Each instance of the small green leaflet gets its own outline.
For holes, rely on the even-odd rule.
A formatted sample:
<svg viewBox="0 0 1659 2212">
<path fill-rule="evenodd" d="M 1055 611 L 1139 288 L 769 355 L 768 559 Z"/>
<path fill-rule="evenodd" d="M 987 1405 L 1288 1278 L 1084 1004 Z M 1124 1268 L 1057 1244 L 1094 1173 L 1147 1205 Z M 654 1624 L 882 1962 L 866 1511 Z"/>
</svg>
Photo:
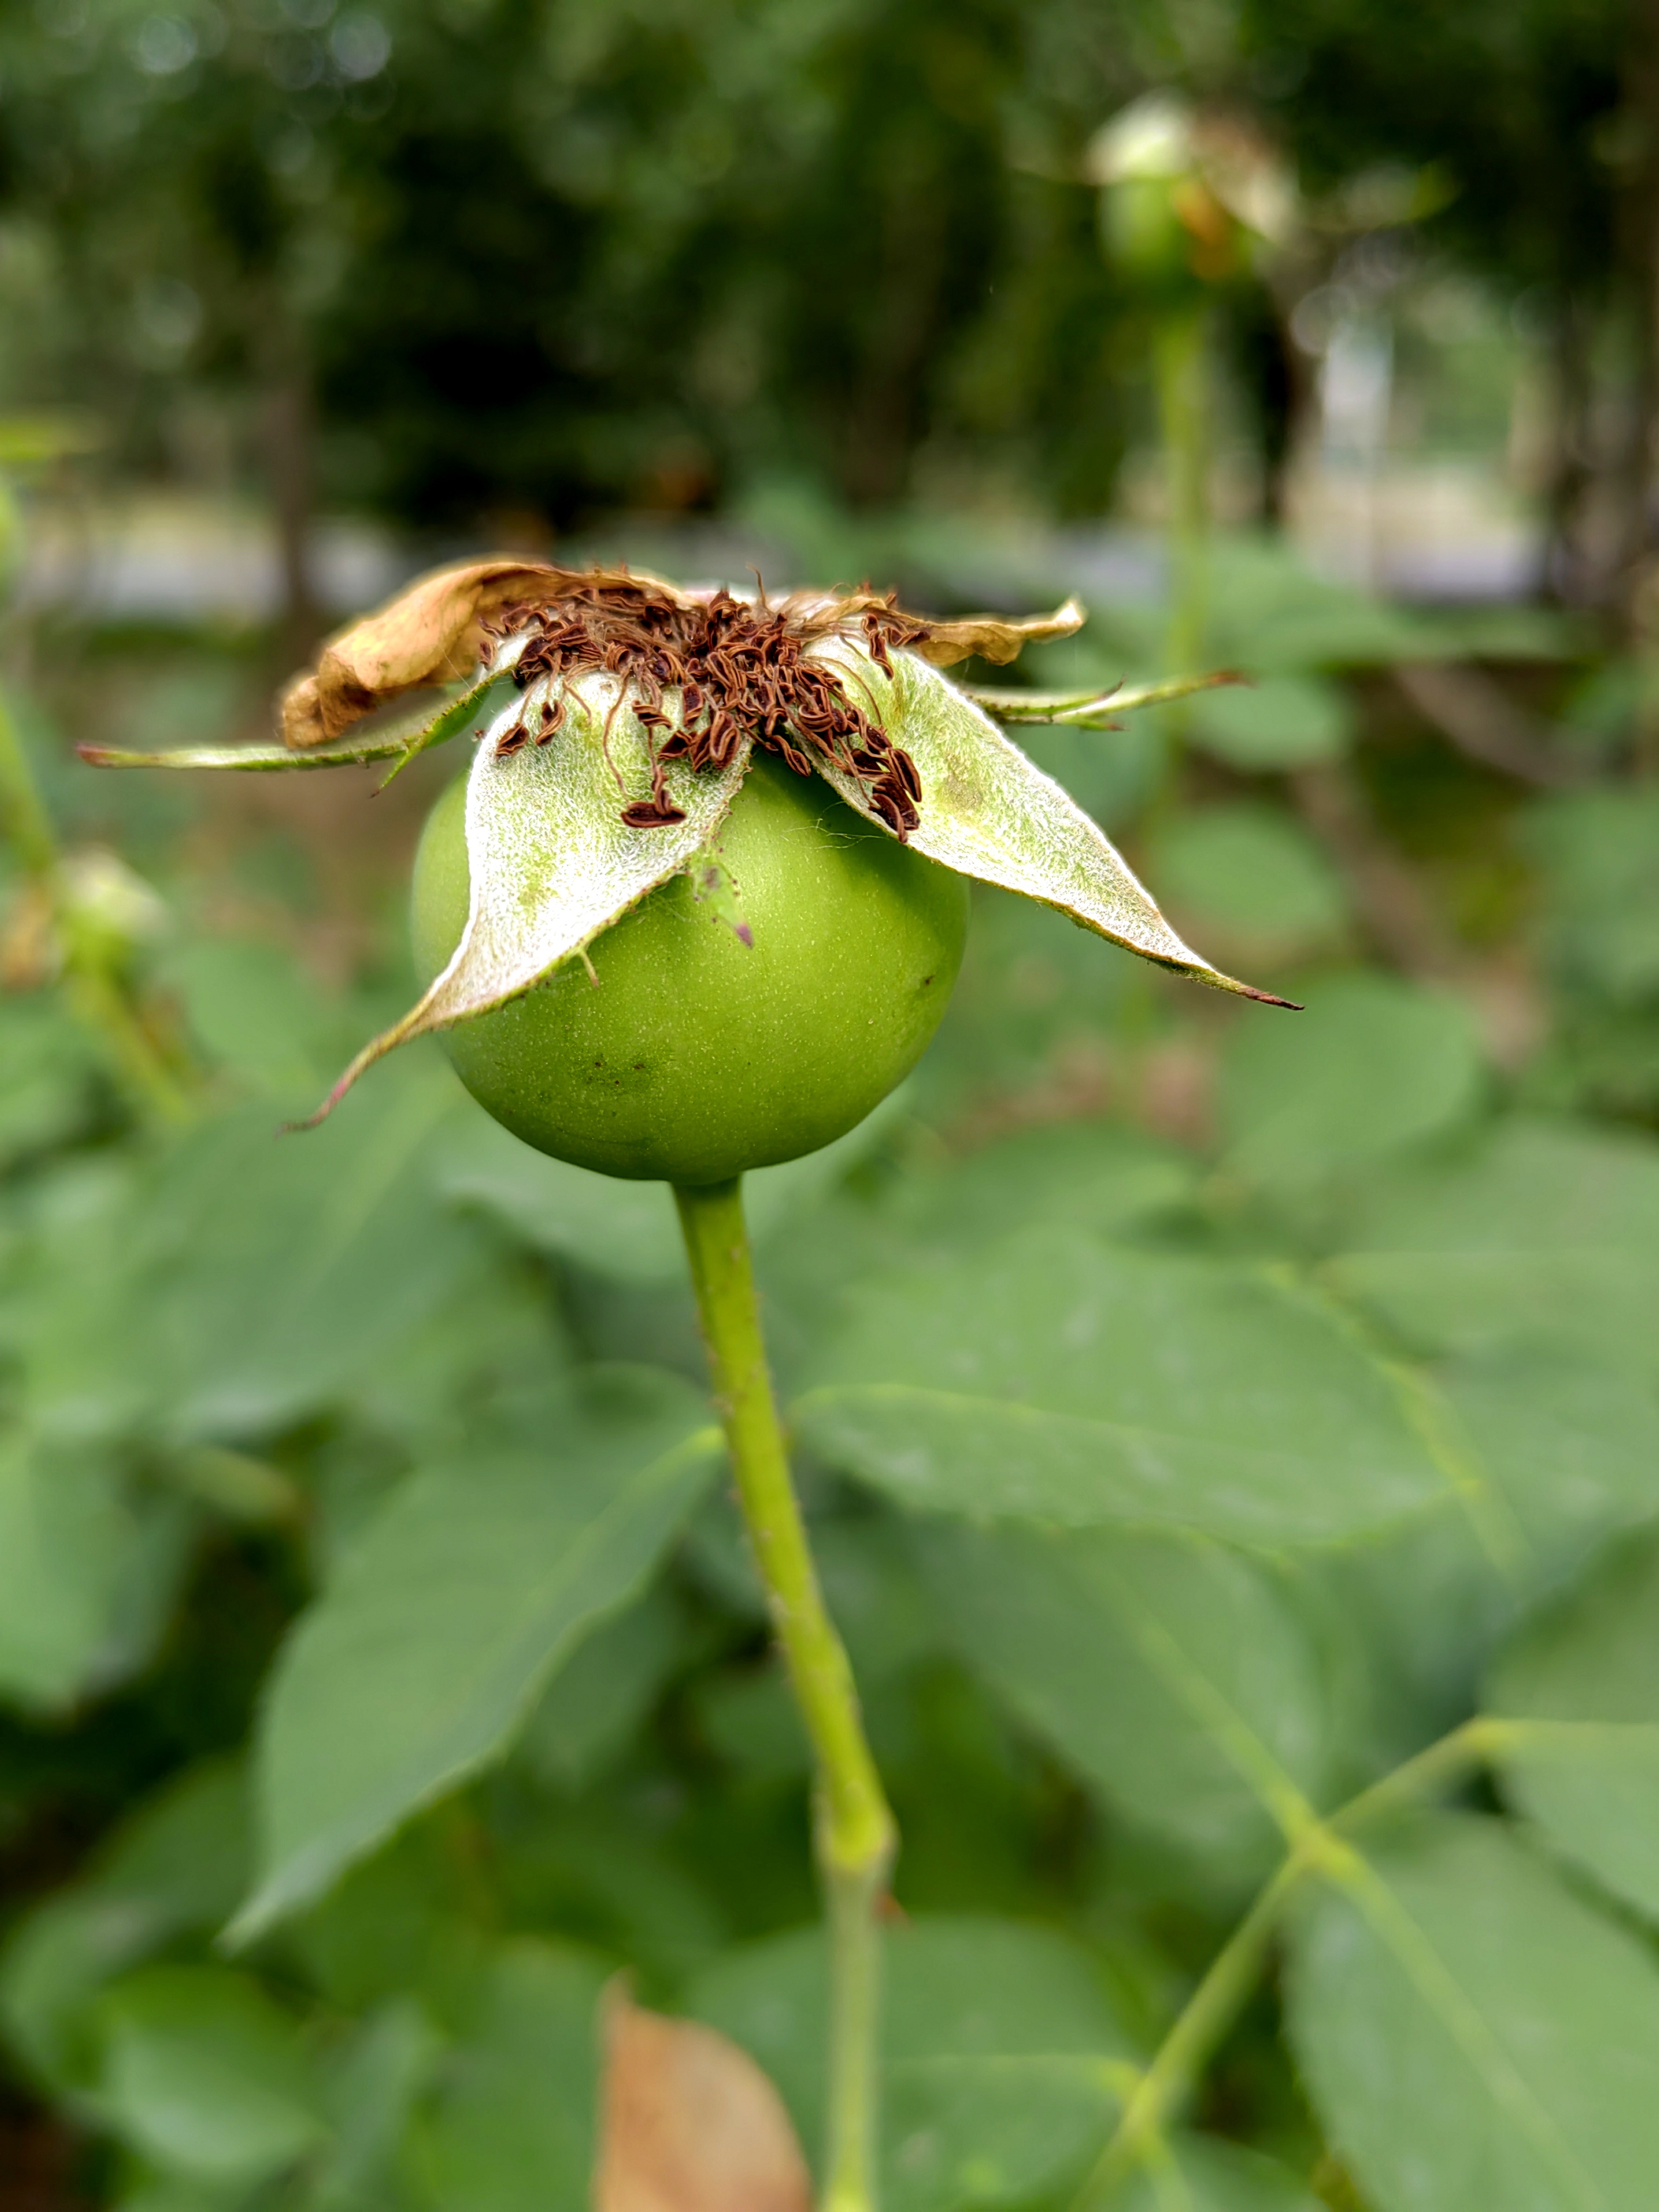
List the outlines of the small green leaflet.
<svg viewBox="0 0 1659 2212">
<path fill-rule="evenodd" d="M 1626 1927 L 1592 1909 L 1497 1820 L 1425 1816 L 1395 1829 L 1365 1854 L 1338 1861 L 1292 1915 L 1288 1981 L 1290 2034 L 1303 2078 L 1332 2144 L 1378 2212 L 1634 2212 L 1650 2204 L 1659 2162 L 1659 1977 L 1650 1948 Z"/>
<path fill-rule="evenodd" d="M 414 757 L 460 733 L 475 718 L 500 712 L 500 702 L 491 696 L 508 683 L 504 674 L 491 672 L 434 713 L 429 706 L 416 715 L 360 725 L 349 734 L 315 747 L 296 748 L 283 744 L 185 748 L 160 752 L 88 744 L 78 747 L 79 756 L 91 766 L 122 769 L 224 769 L 254 772 L 318 769 L 390 759 L 396 763 L 386 783 Z"/>
<path fill-rule="evenodd" d="M 1111 728 L 1116 715 L 1151 706 L 1170 702 L 1209 689 L 1247 682 L 1237 671 L 1224 670 L 1173 678 L 1139 685 L 1118 685 L 1104 691 L 1041 692 L 1012 688 L 962 687 L 966 697 L 1000 721 L 1018 723 L 1052 723 L 1081 727 Z"/>
<path fill-rule="evenodd" d="M 1488 1711 L 1501 1717 L 1497 1753 L 1507 1794 L 1518 1810 L 1539 1824 L 1559 1850 L 1650 1918 L 1659 1917 L 1659 1535 L 1650 1528 L 1629 1537 L 1607 1554 L 1563 1601 L 1531 1619 L 1495 1665 L 1485 1702 Z"/>
<path fill-rule="evenodd" d="M 720 1447 L 697 1395 L 677 1378 L 641 1368 L 589 1371 L 585 1389 L 526 1407 L 518 1426 L 499 1437 L 474 1434 L 465 1453 L 417 1470 L 363 1533 L 319 1601 L 302 1615 L 276 1662 L 259 1722 L 257 1778 L 260 1860 L 255 1893 L 234 1923 L 230 1940 L 241 1943 L 323 1893 L 345 1868 L 375 1848 L 415 1812 L 452 1790 L 506 1749 L 558 1666 L 589 1630 L 636 1595 L 709 1480 Z"/>
<path fill-rule="evenodd" d="M 242 2191 L 272 2179 L 313 2148 L 325 2131 L 317 2082 L 300 2024 L 249 1978 L 216 1966 L 165 1965 L 143 1968 L 111 1986 L 98 2007 L 104 2060 L 98 2095 L 101 2110 L 118 2133 L 171 2177 L 214 2188 Z"/>
</svg>

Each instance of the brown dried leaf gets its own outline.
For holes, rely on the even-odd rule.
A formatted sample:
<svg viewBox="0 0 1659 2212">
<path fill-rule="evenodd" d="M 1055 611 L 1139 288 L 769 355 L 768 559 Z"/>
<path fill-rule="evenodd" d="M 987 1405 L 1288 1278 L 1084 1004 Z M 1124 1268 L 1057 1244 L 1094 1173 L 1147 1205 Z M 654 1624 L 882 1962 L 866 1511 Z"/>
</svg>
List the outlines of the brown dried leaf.
<svg viewBox="0 0 1659 2212">
<path fill-rule="evenodd" d="M 545 606 L 597 583 L 645 582 L 680 599 L 685 596 L 662 580 L 619 568 L 577 571 L 514 556 L 499 556 L 434 572 L 422 579 L 381 610 L 353 623 L 325 647 L 315 672 L 295 678 L 284 695 L 281 711 L 282 735 L 289 748 L 306 749 L 336 738 L 363 714 L 411 689 L 469 676 L 479 665 L 489 643 L 483 625 L 510 606 Z"/>
<path fill-rule="evenodd" d="M 1014 660 L 1026 644 L 1066 637 L 1077 633 L 1086 619 L 1085 611 L 1074 597 L 1050 615 L 1012 620 L 992 616 L 976 616 L 930 623 L 929 635 L 909 649 L 924 659 L 941 668 L 975 655 L 1000 665 Z"/>
<path fill-rule="evenodd" d="M 814 649 L 867 712 L 911 757 L 920 777 L 919 822 L 908 840 L 916 849 L 957 872 L 1049 904 L 1096 933 L 1152 961 L 1218 988 L 1276 1004 L 1290 1004 L 1223 975 L 1180 939 L 1097 824 L 1013 744 L 965 694 L 908 649 L 893 652 L 890 679 L 864 651 L 837 637 Z M 818 769 L 848 802 L 871 819 L 879 821 L 861 784 L 840 775 L 820 755 Z"/>
<path fill-rule="evenodd" d="M 655 2014 L 635 2005 L 621 1988 L 613 1985 L 604 2010 L 605 2061 L 600 2144 L 594 2187 L 594 2212 L 810 2212 L 811 2187 L 806 2163 L 781 2100 L 767 2076 L 740 2047 L 708 2027 Z"/>
<path fill-rule="evenodd" d="M 659 578 L 620 568 L 574 570 L 506 555 L 440 570 L 418 580 L 385 607 L 349 626 L 325 646 L 315 671 L 296 677 L 283 696 L 280 718 L 283 740 L 291 750 L 306 750 L 336 740 L 362 716 L 410 690 L 466 677 L 479 666 L 491 642 L 484 625 L 508 607 L 541 607 L 606 583 L 646 584 L 688 605 L 694 598 Z M 1013 621 L 988 615 L 928 624 L 928 635 L 915 649 L 941 665 L 975 653 L 999 664 L 1011 661 L 1027 641 L 1071 635 L 1085 617 L 1073 599 L 1052 616 Z M 783 605 L 854 620 L 866 610 L 885 609 L 889 602 L 870 592 L 849 594 L 794 593 Z"/>
<path fill-rule="evenodd" d="M 306 749 L 338 738 L 351 724 L 384 702 L 418 686 L 449 681 L 470 674 L 480 662 L 483 641 L 478 624 L 484 617 L 526 595 L 549 574 L 548 564 L 505 556 L 441 570 L 423 578 L 385 607 L 349 626 L 325 646 L 315 672 L 295 678 L 283 696 L 281 732 L 289 748 Z"/>
<path fill-rule="evenodd" d="M 1025 644 L 1069 636 L 1083 625 L 1087 614 L 1074 597 L 1050 615 L 1014 619 L 986 614 L 943 620 L 924 616 L 908 617 L 926 626 L 927 635 L 907 648 L 937 665 L 948 665 L 975 654 L 1000 665 L 1014 660 Z M 897 613 L 904 618 L 909 611 L 895 610 L 889 597 L 866 588 L 849 593 L 807 589 L 795 592 L 774 604 L 816 636 L 839 624 L 848 635 L 863 636 L 860 620 L 865 613 Z"/>
</svg>

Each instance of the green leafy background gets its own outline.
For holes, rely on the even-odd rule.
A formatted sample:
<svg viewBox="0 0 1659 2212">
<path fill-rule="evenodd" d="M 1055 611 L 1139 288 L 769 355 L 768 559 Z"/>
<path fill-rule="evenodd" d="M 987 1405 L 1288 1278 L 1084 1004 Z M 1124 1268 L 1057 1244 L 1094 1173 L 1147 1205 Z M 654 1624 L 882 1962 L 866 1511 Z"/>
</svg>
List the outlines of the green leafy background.
<svg viewBox="0 0 1659 2212">
<path fill-rule="evenodd" d="M 1042 913 L 987 893 L 959 1001 L 912 1086 L 830 1153 L 755 1177 L 750 1195 L 769 1326 L 816 1536 L 903 1829 L 884 2047 L 887 2201 L 902 2210 L 1124 2205 L 1635 2209 L 1659 2166 L 1659 1153 L 1643 1126 L 1562 1096 L 1547 1045 L 1506 1064 L 1468 981 L 1414 979 L 1357 957 L 1342 883 L 1256 762 L 1240 797 L 1190 803 L 1158 834 L 1175 905 L 1272 940 L 1310 1012 L 1297 1019 L 1181 993 Z M 427 1044 L 378 1069 L 317 1135 L 275 1136 L 375 1009 L 380 968 L 331 992 L 290 927 L 216 928 L 187 872 L 144 985 L 195 1089 L 190 1122 L 168 1133 L 132 1116 L 94 1036 L 49 985 L 1 1000 L 9 1174 L 1 1188 L 0 1765 L 9 1833 L 42 1838 L 0 1955 L 0 2026 L 15 2069 L 76 2134 L 98 2200 L 139 2212 L 352 2206 L 507 2212 L 583 2203 L 593 2149 L 598 1992 L 624 1966 L 647 2000 L 720 2026 L 757 2057 L 816 2144 L 823 1972 L 809 1872 L 806 1752 L 775 1666 L 725 1479 L 665 1195 L 538 1159 L 483 1119 Z M 1581 910 L 1592 808 L 1576 798 L 1514 809 L 1516 849 L 1537 872 L 1539 984 L 1566 992 L 1606 945 Z M 1132 2160 L 1108 2148 L 1195 2005 L 1206 2044 Z M 1212 1966 L 1266 1884 L 1273 1899 L 1240 1989 L 1211 2016 Z M 1160 1068 L 1199 1070 L 1201 1115 L 1158 1108 Z M 1087 1052 L 1103 1088 L 1068 1097 L 1060 1071 Z"/>
<path fill-rule="evenodd" d="M 887 2212 L 1650 2212 L 1659 2194 L 1659 823 L 1650 611 L 1396 605 L 1249 526 L 1209 547 L 1206 657 L 1250 678 L 1113 730 L 1020 726 L 1019 742 L 1101 822 L 1206 957 L 1308 1006 L 1290 1017 L 1173 982 L 1030 902 L 983 890 L 958 995 L 916 1076 L 859 1130 L 748 1187 L 768 1328 L 815 1543 L 903 1835 L 890 1931 L 881 2161 Z M 580 2212 L 593 2164 L 600 1993 L 624 1972 L 641 2001 L 722 2028 L 763 2065 L 817 2156 L 824 1971 L 811 1871 L 809 1765 L 728 1489 L 667 1193 L 542 1160 L 483 1118 L 428 1040 L 378 1066 L 316 1133 L 276 1134 L 411 998 L 402 900 L 417 823 L 455 764 L 433 752 L 376 799 L 369 776 L 94 777 L 71 747 L 222 744 L 262 731 L 291 638 L 31 597 L 8 605 L 0 706 L 77 872 L 80 966 L 43 938 L 17 794 L 0 780 L 0 2121 L 3 2212 Z M 1367 286 L 1398 247 L 1427 282 L 1471 273 L 1565 388 L 1589 329 L 1591 428 L 1652 302 L 1643 55 L 1602 0 L 1387 11 L 1352 0 L 1096 10 L 1064 0 L 732 4 L 98 5 L 42 4 L 0 20 L 0 403 L 58 411 L 0 420 L 0 562 L 10 587 L 29 522 L 188 459 L 237 500 L 282 468 L 258 442 L 290 400 L 315 407 L 314 474 L 331 502 L 410 525 L 408 565 L 495 538 L 746 580 L 877 580 L 939 611 L 1086 600 L 1088 627 L 992 678 L 1090 690 L 1168 672 L 1168 564 L 1063 526 L 1103 513 L 1124 451 L 1151 435 L 1150 310 L 1102 260 L 1084 149 L 1105 113 L 1152 83 L 1219 97 L 1298 154 L 1323 287 Z M 1313 386 L 1276 295 L 1240 283 L 1217 310 L 1233 444 L 1272 445 L 1270 356 Z M 1477 759 L 1413 702 L 1424 670 L 1477 676 L 1534 742 Z M 143 1083 L 87 979 L 132 1013 L 161 1082 Z"/>
</svg>

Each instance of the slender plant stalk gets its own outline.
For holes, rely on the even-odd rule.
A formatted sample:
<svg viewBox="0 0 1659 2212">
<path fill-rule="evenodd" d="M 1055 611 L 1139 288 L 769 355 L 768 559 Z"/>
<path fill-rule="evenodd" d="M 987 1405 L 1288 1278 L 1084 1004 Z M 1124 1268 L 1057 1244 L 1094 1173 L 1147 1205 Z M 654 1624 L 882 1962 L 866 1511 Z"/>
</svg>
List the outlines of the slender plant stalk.
<svg viewBox="0 0 1659 2212">
<path fill-rule="evenodd" d="M 1200 305 L 1170 318 L 1158 332 L 1156 345 L 1158 398 L 1165 452 L 1173 567 L 1169 638 L 1170 665 L 1184 672 L 1201 664 L 1206 616 L 1209 435 L 1207 377 L 1207 310 Z"/>
<path fill-rule="evenodd" d="M 1114 2135 L 1074 2199 L 1073 2212 L 1095 2212 L 1153 2155 L 1168 2127 L 1248 1999 L 1286 1906 L 1306 1876 L 1321 1872 L 1337 1879 L 1358 1863 L 1347 1834 L 1416 1805 L 1494 1754 L 1527 1725 L 1483 1714 L 1460 1725 L 1322 1820 L 1314 1820 L 1295 1838 L 1291 1850 L 1207 1969 L 1132 2092 Z"/>
<path fill-rule="evenodd" d="M 1114 2191 L 1135 2172 L 1162 2137 L 1168 2121 L 1249 1995 L 1282 1909 L 1304 1870 L 1303 1858 L 1294 1852 L 1284 1861 L 1211 1965 L 1128 2099 L 1115 2132 L 1076 2198 L 1076 2212 L 1107 2203 Z"/>
<path fill-rule="evenodd" d="M 40 794 L 14 716 L 3 695 L 0 693 L 0 827 L 27 875 L 39 880 L 51 876 L 59 859 L 57 838 Z"/>
<path fill-rule="evenodd" d="M 849 1662 L 823 1603 L 789 1468 L 767 1364 L 739 1182 L 675 1190 L 705 1344 L 737 1487 L 776 1635 L 817 1761 L 815 1842 L 828 1911 L 831 1971 L 827 2141 L 821 2212 L 874 2212 L 880 1907 L 896 1848 L 896 1832 L 865 1735 Z"/>
<path fill-rule="evenodd" d="M 146 1030 L 127 993 L 106 963 L 88 956 L 78 943 L 72 916 L 66 912 L 63 891 L 62 854 L 55 829 L 41 797 L 17 725 L 3 694 L 0 692 L 0 834 L 10 843 L 27 876 L 43 892 L 64 941 L 64 989 L 73 1012 L 100 1040 L 122 1086 L 146 1120 L 178 1125 L 191 1117 L 191 1102 Z"/>
<path fill-rule="evenodd" d="M 1200 304 L 1170 317 L 1158 331 L 1154 348 L 1157 393 L 1165 459 L 1170 568 L 1166 665 L 1182 672 L 1202 666 L 1207 618 L 1208 470 L 1210 452 L 1207 379 L 1207 309 Z M 1164 708 L 1164 725 L 1177 742 L 1184 736 L 1191 709 L 1183 700 Z"/>
</svg>

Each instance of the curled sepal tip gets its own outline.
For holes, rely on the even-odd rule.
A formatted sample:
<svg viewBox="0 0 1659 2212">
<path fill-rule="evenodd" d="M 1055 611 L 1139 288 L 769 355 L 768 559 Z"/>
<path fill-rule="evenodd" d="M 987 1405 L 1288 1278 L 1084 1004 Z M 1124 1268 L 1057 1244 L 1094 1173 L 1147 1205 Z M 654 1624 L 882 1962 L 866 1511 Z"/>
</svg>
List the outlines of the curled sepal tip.
<svg viewBox="0 0 1659 2212">
<path fill-rule="evenodd" d="M 399 1044 L 500 1007 L 532 988 L 706 847 L 726 814 L 748 766 L 749 747 L 743 744 L 724 769 L 694 770 L 678 760 L 658 767 L 669 806 L 644 825 L 623 818 L 628 809 L 653 811 L 653 765 L 645 732 L 615 679 L 595 673 L 563 684 L 564 718 L 538 742 L 547 684 L 516 691 L 484 731 L 469 777 L 465 816 L 471 895 L 468 919 L 455 955 L 413 1008 L 356 1057 L 314 1115 L 295 1127 L 314 1127 L 370 1065 Z"/>
<path fill-rule="evenodd" d="M 1293 1003 L 1224 975 L 1182 940 L 1097 823 L 999 731 L 986 714 L 939 671 L 904 650 L 891 653 L 891 676 L 845 638 L 833 638 L 814 648 L 871 715 L 910 757 L 919 775 L 918 819 L 908 840 L 916 849 L 955 871 L 1048 904 L 1114 942 L 1200 982 L 1268 1004 L 1295 1007 Z M 863 788 L 820 757 L 819 770 L 848 803 L 875 821 Z"/>
<path fill-rule="evenodd" d="M 295 678 L 283 696 L 280 717 L 284 744 L 297 752 L 335 741 L 364 714 L 410 690 L 466 677 L 483 659 L 489 620 L 533 592 L 551 573 L 545 563 L 502 556 L 449 567 L 422 578 L 377 612 L 355 622 L 325 645 L 315 669 Z"/>
</svg>

